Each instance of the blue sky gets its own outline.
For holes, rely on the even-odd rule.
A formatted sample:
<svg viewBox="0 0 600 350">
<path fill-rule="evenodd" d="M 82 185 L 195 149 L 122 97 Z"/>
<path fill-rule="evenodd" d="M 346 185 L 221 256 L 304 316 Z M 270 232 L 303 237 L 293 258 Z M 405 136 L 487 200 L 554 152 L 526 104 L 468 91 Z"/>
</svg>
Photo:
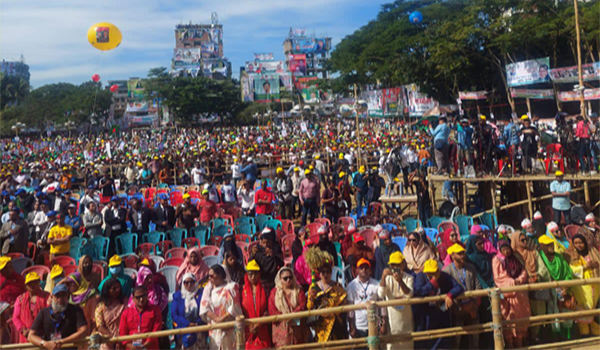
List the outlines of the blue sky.
<svg viewBox="0 0 600 350">
<path fill-rule="evenodd" d="M 22 53 L 31 70 L 31 82 L 34 88 L 49 83 L 62 82 L 79 83 L 91 79 L 92 74 L 99 73 L 103 81 L 128 78 L 133 76 L 144 77 L 150 68 L 161 66 L 170 67 L 170 61 L 175 43 L 174 32 L 175 25 L 181 23 L 210 23 L 210 12 L 217 12 L 221 23 L 224 27 L 224 55 L 230 59 L 235 76 L 239 73 L 239 68 L 245 61 L 253 59 L 253 53 L 273 52 L 276 59 L 283 59 L 282 44 L 291 27 L 301 27 L 318 36 L 324 35 L 331 36 L 334 46 L 344 37 L 375 18 L 382 5 L 393 0 L 309 0 L 297 1 L 275 0 L 222 0 L 218 1 L 158 0 L 104 0 L 100 1 L 78 0 L 43 1 L 37 0 L 1 0 L 0 5 L 0 58 L 8 60 L 18 59 Z M 123 35 L 122 44 L 115 50 L 104 52 L 94 49 L 87 41 L 86 33 L 89 27 L 96 22 L 110 22 L 119 27 Z"/>
</svg>

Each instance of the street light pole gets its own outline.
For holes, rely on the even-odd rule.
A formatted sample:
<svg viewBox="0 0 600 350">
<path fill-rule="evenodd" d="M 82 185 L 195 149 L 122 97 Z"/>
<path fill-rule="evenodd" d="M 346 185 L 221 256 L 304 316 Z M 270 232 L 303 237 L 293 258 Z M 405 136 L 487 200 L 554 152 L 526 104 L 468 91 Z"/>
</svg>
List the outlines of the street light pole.
<svg viewBox="0 0 600 350">
<path fill-rule="evenodd" d="M 585 119 L 587 116 L 585 105 L 585 100 L 583 80 L 582 71 L 581 48 L 581 43 L 579 21 L 578 4 L 578 0 L 574 0 L 575 24 L 576 33 L 577 53 L 578 71 L 578 75 L 580 91 L 580 106 L 581 114 Z"/>
</svg>

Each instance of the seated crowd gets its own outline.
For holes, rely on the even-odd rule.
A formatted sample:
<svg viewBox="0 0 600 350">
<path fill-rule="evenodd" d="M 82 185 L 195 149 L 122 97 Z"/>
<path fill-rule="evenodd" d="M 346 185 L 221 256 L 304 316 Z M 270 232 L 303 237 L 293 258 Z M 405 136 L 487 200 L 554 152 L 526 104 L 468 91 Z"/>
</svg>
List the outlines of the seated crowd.
<svg viewBox="0 0 600 350">
<path fill-rule="evenodd" d="M 252 318 L 376 301 L 441 296 L 440 302 L 379 308 L 377 314 L 379 335 L 393 335 L 491 322 L 490 300 L 486 297 L 461 298 L 466 291 L 534 283 L 600 277 L 600 229 L 593 214 L 587 215 L 585 224 L 565 226 L 545 219 L 539 212 L 521 223 L 521 231 L 502 224 L 497 227 L 471 223 L 466 233 L 451 219 L 433 218 L 423 223 L 417 220 L 389 221 L 372 195 L 366 196 L 367 183 L 365 169 L 328 179 L 308 167 L 300 178 L 297 167 L 290 168 L 296 180 L 279 167 L 275 180 L 240 181 L 238 190 L 227 177 L 197 189 L 166 187 L 151 196 L 119 197 L 108 172 L 77 200 L 71 200 L 70 190 L 51 177 L 34 195 L 27 184 L 18 185 L 2 216 L 0 269 L 1 343 L 26 342 L 53 350 L 96 332 L 107 338 L 234 321 L 237 316 Z M 503 327 L 505 345 L 510 348 L 577 337 L 600 334 L 598 319 L 588 316 L 544 326 L 529 326 L 528 316 L 598 308 L 598 286 L 586 285 L 531 292 L 504 293 L 500 304 L 504 321 L 517 320 Z M 245 349 L 265 349 L 287 345 L 368 337 L 368 310 L 361 309 L 345 314 L 334 314 L 246 326 Z M 102 344 L 102 349 L 163 349 L 175 347 L 186 349 L 234 349 L 236 340 L 233 327 L 181 335 Z M 380 344 L 388 349 L 492 348 L 491 333 L 418 340 L 400 340 Z M 349 216 L 352 198 L 347 199 L 344 213 L 338 204 L 345 186 L 356 192 L 358 218 Z M 296 204 L 302 209 L 301 226 L 294 227 Z M 362 207 L 368 207 L 368 224 L 362 216 Z"/>
</svg>

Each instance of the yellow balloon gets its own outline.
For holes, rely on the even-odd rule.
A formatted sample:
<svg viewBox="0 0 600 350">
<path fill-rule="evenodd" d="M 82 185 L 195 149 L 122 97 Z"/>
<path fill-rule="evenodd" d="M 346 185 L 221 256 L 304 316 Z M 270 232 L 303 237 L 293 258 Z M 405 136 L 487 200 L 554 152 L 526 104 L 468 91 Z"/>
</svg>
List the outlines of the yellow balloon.
<svg viewBox="0 0 600 350">
<path fill-rule="evenodd" d="M 89 28 L 87 35 L 88 40 L 91 45 L 97 49 L 104 51 L 112 50 L 120 45 L 122 39 L 122 35 L 119 29 L 114 25 L 110 23 L 106 22 L 101 22 L 95 24 Z"/>
</svg>

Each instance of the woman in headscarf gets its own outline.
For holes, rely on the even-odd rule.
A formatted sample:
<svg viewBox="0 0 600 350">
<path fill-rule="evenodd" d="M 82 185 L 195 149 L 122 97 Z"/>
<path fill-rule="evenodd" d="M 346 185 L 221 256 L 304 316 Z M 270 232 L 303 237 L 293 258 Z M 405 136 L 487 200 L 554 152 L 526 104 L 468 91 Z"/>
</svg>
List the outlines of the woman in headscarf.
<svg viewBox="0 0 600 350">
<path fill-rule="evenodd" d="M 89 285 L 87 280 L 77 271 L 68 276 L 61 282 L 66 284 L 71 294 L 70 301 L 71 304 L 81 307 L 84 313 L 88 326 L 88 334 L 94 329 L 95 321 L 95 311 L 98 301 L 98 296 L 96 290 Z"/>
<path fill-rule="evenodd" d="M 484 233 L 482 228 L 478 225 L 473 225 L 470 232 L 472 237 L 473 236 L 479 236 L 483 238 L 484 250 L 490 254 L 495 254 L 498 252 L 489 238 L 484 236 Z"/>
<path fill-rule="evenodd" d="M 309 286 L 311 282 L 311 271 L 306 261 L 306 253 L 308 249 L 315 246 L 315 243 L 310 239 L 305 240 L 305 245 L 303 249 L 303 253 L 296 261 L 294 265 L 294 270 L 295 278 L 297 278 L 297 281 L 302 288 L 307 291 Z"/>
<path fill-rule="evenodd" d="M 232 282 L 227 283 L 225 271 L 221 265 L 214 265 L 209 270 L 208 278 L 209 282 L 204 291 L 201 300 L 200 311 L 200 315 L 206 323 L 211 324 L 232 321 L 238 316 L 243 314 L 239 303 L 238 286 Z M 209 349 L 216 350 L 234 349 L 236 345 L 234 329 L 214 329 L 209 332 Z"/>
<path fill-rule="evenodd" d="M 494 283 L 492 267 L 492 261 L 493 255 L 487 252 L 484 247 L 485 242 L 483 237 L 476 235 L 471 235 L 467 242 L 467 256 L 472 264 L 476 267 L 477 276 L 483 289 L 494 288 Z"/>
<path fill-rule="evenodd" d="M 78 266 L 78 270 L 81 275 L 86 279 L 88 283 L 91 288 L 97 289 L 101 281 L 100 274 L 93 272 L 93 261 L 91 257 L 87 255 L 83 255 L 79 260 Z"/>
<path fill-rule="evenodd" d="M 571 246 L 566 251 L 565 257 L 571 268 L 574 278 L 585 279 L 595 278 L 600 276 L 600 255 L 596 249 L 590 249 L 587 239 L 582 234 L 576 234 L 573 237 Z M 589 284 L 571 288 L 578 303 L 578 308 L 585 310 L 591 310 L 595 308 L 600 297 L 600 291 L 597 285 Z M 578 327 L 581 335 L 589 335 L 590 333 L 594 336 L 600 335 L 600 326 L 594 321 L 593 317 L 586 317 L 577 320 Z"/>
<path fill-rule="evenodd" d="M 245 283 L 242 292 L 242 298 L 241 305 L 245 318 L 256 318 L 268 315 L 268 297 L 261 282 L 260 273 L 260 268 L 256 260 L 251 260 L 246 267 Z M 245 349 L 265 349 L 272 347 L 270 328 L 268 324 L 257 324 L 246 327 L 246 340 Z"/>
<path fill-rule="evenodd" d="M 61 266 L 57 265 L 53 265 L 51 270 L 46 279 L 46 283 L 44 289 L 45 292 L 51 293 L 55 285 L 57 284 L 64 279 L 65 275 L 64 274 L 64 270 Z"/>
<path fill-rule="evenodd" d="M 165 293 L 169 294 L 171 292 L 176 292 L 174 291 L 170 291 L 169 284 L 166 278 L 163 274 L 157 272 L 157 267 L 153 260 L 148 258 L 144 258 L 140 261 L 138 261 L 137 267 L 138 271 L 141 266 L 149 268 L 153 275 L 153 282 L 158 285 L 163 289 Z"/>
<path fill-rule="evenodd" d="M 401 250 L 398 245 L 392 242 L 389 231 L 382 229 L 378 234 L 379 239 L 381 243 L 379 245 L 375 250 L 375 270 L 374 279 L 380 280 L 384 269 L 388 267 L 389 256 L 394 252 Z"/>
<path fill-rule="evenodd" d="M 555 247 L 555 252 L 560 254 L 564 254 L 567 249 L 568 249 L 570 245 L 568 239 L 564 235 L 557 223 L 551 221 L 547 226 L 546 235 L 551 238 L 554 242 Z"/>
<path fill-rule="evenodd" d="M 492 261 L 494 280 L 497 287 L 509 287 L 526 284 L 528 281 L 528 275 L 526 270 L 514 254 L 510 245 L 507 241 L 503 240 L 499 242 L 499 251 Z M 531 314 L 528 295 L 528 292 L 515 292 L 511 293 L 504 293 L 504 298 L 501 299 L 501 305 L 502 315 L 505 320 L 511 320 L 529 317 Z M 507 328 L 504 332 L 504 338 L 508 348 L 518 347 L 522 347 L 524 336 L 526 338 L 529 322 L 524 321 L 514 324 L 515 329 Z"/>
<path fill-rule="evenodd" d="M 95 313 L 95 320 L 98 331 L 101 335 L 110 338 L 119 335 L 119 327 L 121 315 L 125 308 L 125 297 L 122 291 L 123 289 L 121 283 L 118 279 L 114 277 L 104 282 L 104 288 L 100 297 L 100 302 L 97 307 Z M 101 350 L 110 350 L 115 349 L 116 344 L 110 343 L 102 343 L 100 347 Z"/>
<path fill-rule="evenodd" d="M 203 292 L 203 288 L 199 286 L 196 277 L 193 273 L 186 273 L 182 278 L 182 284 L 179 289 L 173 296 L 173 301 L 171 305 L 171 315 L 175 328 L 184 328 L 202 325 L 204 324 L 199 312 Z M 206 343 L 204 333 L 200 332 L 181 335 L 177 335 L 177 340 L 178 348 L 185 349 L 204 349 Z"/>
<path fill-rule="evenodd" d="M 225 252 L 225 257 L 222 264 L 226 273 L 226 279 L 227 283 L 232 282 L 236 283 L 240 286 L 243 286 L 245 281 L 244 277 L 246 273 L 244 266 L 239 262 L 236 251 L 233 250 Z"/>
<path fill-rule="evenodd" d="M 223 237 L 220 247 L 218 257 L 218 262 L 223 262 L 225 258 L 225 252 L 230 251 L 234 251 L 239 263 L 243 266 L 244 261 L 243 256 L 243 252 L 239 246 L 237 246 L 235 238 L 232 231 L 228 231 Z"/>
<path fill-rule="evenodd" d="M 42 290 L 40 286 L 40 276 L 35 272 L 31 272 L 26 275 L 25 284 L 26 292 L 20 295 L 16 300 L 12 317 L 13 323 L 19 335 L 19 343 L 28 343 L 27 335 L 37 315 L 43 308 L 47 307 L 47 304 L 50 294 Z"/>
<path fill-rule="evenodd" d="M 444 267 L 450 265 L 452 262 L 451 257 L 447 253 L 448 248 L 449 248 L 455 244 L 460 244 L 464 249 L 464 244 L 460 241 L 460 237 L 459 233 L 453 228 L 455 227 L 450 227 L 444 231 L 441 235 L 441 242 L 437 248 L 440 260 L 444 263 Z"/>
<path fill-rule="evenodd" d="M 159 284 L 155 282 L 153 274 L 149 267 L 143 265 L 139 268 L 136 280 L 136 286 L 144 285 L 148 291 L 148 299 L 150 304 L 157 306 L 164 312 L 164 311 L 167 306 L 168 302 L 168 298 L 167 294 L 163 288 Z M 134 306 L 134 302 L 132 296 L 129 301 L 128 306 Z"/>
<path fill-rule="evenodd" d="M 179 268 L 176 274 L 176 278 L 177 286 L 181 286 L 183 276 L 187 273 L 191 273 L 195 275 L 198 282 L 201 286 L 204 283 L 208 276 L 209 267 L 207 266 L 202 257 L 199 247 L 193 247 L 188 249 L 186 258 L 182 264 Z"/>
<path fill-rule="evenodd" d="M 302 288 L 297 282 L 293 272 L 289 267 L 282 267 L 276 276 L 275 281 L 275 288 L 270 292 L 268 309 L 270 315 L 287 314 L 306 310 L 306 304 L 307 302 L 305 294 Z M 275 347 L 304 343 L 308 338 L 309 331 L 305 323 L 305 319 L 296 319 L 298 320 L 280 321 L 272 323 L 272 340 Z"/>
<path fill-rule="evenodd" d="M 414 271 L 415 273 L 422 272 L 425 262 L 430 259 L 437 259 L 435 254 L 429 245 L 424 242 L 419 234 L 415 232 L 413 232 L 408 235 L 408 240 L 403 255 L 405 256 L 405 260 L 409 269 Z"/>
</svg>

